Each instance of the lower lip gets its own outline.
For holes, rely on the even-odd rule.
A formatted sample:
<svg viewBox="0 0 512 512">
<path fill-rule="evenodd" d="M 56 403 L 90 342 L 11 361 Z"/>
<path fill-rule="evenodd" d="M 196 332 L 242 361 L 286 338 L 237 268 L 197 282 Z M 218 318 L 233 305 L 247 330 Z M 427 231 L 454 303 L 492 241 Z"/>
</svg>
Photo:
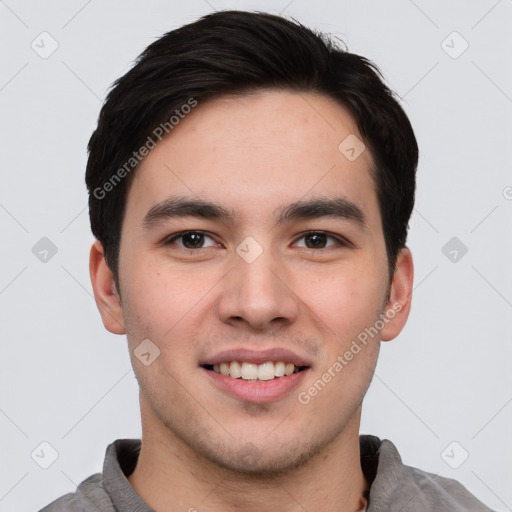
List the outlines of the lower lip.
<svg viewBox="0 0 512 512">
<path fill-rule="evenodd" d="M 236 398 L 240 400 L 255 403 L 266 403 L 279 400 L 287 394 L 303 380 L 309 369 L 306 369 L 288 376 L 279 377 L 266 381 L 237 379 L 203 368 L 202 369 L 214 383 L 216 385 Z"/>
</svg>

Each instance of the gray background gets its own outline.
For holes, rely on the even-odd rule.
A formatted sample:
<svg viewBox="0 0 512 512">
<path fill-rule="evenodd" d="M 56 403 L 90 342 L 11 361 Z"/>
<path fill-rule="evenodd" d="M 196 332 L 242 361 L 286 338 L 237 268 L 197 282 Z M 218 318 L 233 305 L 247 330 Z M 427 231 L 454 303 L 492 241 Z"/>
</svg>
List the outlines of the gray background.
<svg viewBox="0 0 512 512">
<path fill-rule="evenodd" d="M 0 68 L 1 150 L 0 222 L 2 237 L 0 264 L 1 355 L 0 360 L 0 511 L 34 511 L 101 468 L 105 447 L 116 438 L 140 436 L 137 387 L 128 356 L 125 337 L 105 332 L 94 304 L 88 273 L 88 251 L 93 239 L 89 229 L 84 178 L 87 143 L 109 84 L 129 68 L 134 58 L 156 37 L 215 9 L 238 8 L 279 12 L 344 39 L 350 51 L 367 56 L 381 68 L 390 86 L 402 97 L 420 144 L 417 203 L 411 223 L 409 243 L 415 259 L 415 289 L 411 318 L 399 338 L 385 345 L 364 408 L 362 431 L 391 439 L 398 447 L 405 463 L 458 480 L 496 511 L 512 510 L 512 408 L 511 261 L 512 181 L 510 150 L 512 139 L 512 4 L 511 0 L 459 1 L 249 1 L 193 0 L 187 1 L 0 1 L 1 64 Z"/>
</svg>

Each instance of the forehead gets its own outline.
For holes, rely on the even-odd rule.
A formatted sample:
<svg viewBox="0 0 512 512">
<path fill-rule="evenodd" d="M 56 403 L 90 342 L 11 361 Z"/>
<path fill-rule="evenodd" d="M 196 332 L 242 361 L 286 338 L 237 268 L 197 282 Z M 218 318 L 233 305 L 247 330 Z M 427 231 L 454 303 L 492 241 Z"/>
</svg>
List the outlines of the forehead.
<svg viewBox="0 0 512 512">
<path fill-rule="evenodd" d="M 186 195 L 228 204 L 231 209 L 246 212 L 269 209 L 273 211 L 281 205 L 311 196 L 317 197 L 340 196 L 358 202 L 369 218 L 376 215 L 376 196 L 370 172 L 373 160 L 367 148 L 354 160 L 354 152 L 346 152 L 347 148 L 360 152 L 362 140 L 355 121 L 347 109 L 333 100 L 322 95 L 284 91 L 263 91 L 254 94 L 222 97 L 197 106 L 175 126 L 170 134 L 157 145 L 139 165 L 130 188 L 129 201 L 142 214 L 154 204 L 173 194 Z"/>
</svg>

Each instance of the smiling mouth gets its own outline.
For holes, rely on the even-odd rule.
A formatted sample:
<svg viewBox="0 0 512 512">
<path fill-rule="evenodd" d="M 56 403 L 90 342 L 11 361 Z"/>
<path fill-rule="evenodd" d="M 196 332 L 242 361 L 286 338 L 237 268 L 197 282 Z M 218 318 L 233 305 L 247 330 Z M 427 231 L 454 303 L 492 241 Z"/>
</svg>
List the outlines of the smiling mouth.
<svg viewBox="0 0 512 512">
<path fill-rule="evenodd" d="M 212 365 L 206 364 L 201 366 L 205 369 L 231 378 L 255 381 L 269 381 L 288 376 L 305 370 L 309 368 L 308 366 L 297 366 L 292 363 L 288 363 L 283 361 L 277 361 L 275 362 L 269 361 L 262 364 L 257 364 L 240 361 L 230 361 Z"/>
</svg>

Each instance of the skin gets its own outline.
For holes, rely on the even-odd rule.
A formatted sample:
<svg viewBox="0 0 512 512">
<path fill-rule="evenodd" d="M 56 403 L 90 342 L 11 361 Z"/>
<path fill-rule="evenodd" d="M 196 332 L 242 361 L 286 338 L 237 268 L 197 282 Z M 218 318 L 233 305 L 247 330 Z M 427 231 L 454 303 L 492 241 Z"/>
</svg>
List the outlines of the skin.
<svg viewBox="0 0 512 512">
<path fill-rule="evenodd" d="M 198 105 L 141 163 L 130 187 L 122 229 L 119 268 L 120 291 L 116 290 L 99 241 L 94 243 L 90 257 L 90 272 L 96 300 L 106 329 L 117 334 L 127 334 L 133 367 L 139 383 L 142 424 L 142 447 L 138 465 L 128 481 L 154 510 L 245 511 L 271 509 L 283 511 L 310 510 L 364 511 L 363 491 L 369 487 L 361 471 L 358 435 L 362 400 L 371 380 L 382 341 L 392 340 L 401 331 L 409 315 L 414 266 L 409 248 L 402 248 L 391 283 L 375 186 L 369 171 L 373 161 L 368 149 L 351 162 L 337 148 L 350 133 L 360 137 L 355 121 L 344 107 L 322 95 L 281 91 L 262 91 L 249 95 L 226 97 Z M 257 350 L 281 346 L 307 358 L 311 365 L 299 387 L 272 403 L 257 404 L 237 399 L 213 385 L 198 362 L 224 349 L 246 347 Z M 296 219 L 276 224 L 276 215 L 294 201 L 322 198 L 345 198 L 356 204 L 367 218 L 365 227 L 349 219 L 330 217 Z M 211 201 L 234 213 L 231 220 L 192 217 L 171 218 L 144 229 L 143 218 L 156 203 L 176 196 Z M 374 325 L 379 315 L 399 305 L 399 310 L 352 360 L 306 405 L 298 401 L 297 394 L 311 387 L 365 329 Z M 202 249 L 185 249 L 182 238 L 164 245 L 170 235 L 188 230 L 205 231 L 210 236 Z M 146 367 L 133 354 L 137 346 L 148 337 L 161 351 L 153 363 Z M 235 250 L 246 237 L 253 237 L 264 251 L 253 263 L 246 263 Z M 323 231 L 348 240 L 351 245 L 341 245 L 331 238 L 320 238 L 328 246 L 308 248 L 308 231 Z"/>
</svg>

